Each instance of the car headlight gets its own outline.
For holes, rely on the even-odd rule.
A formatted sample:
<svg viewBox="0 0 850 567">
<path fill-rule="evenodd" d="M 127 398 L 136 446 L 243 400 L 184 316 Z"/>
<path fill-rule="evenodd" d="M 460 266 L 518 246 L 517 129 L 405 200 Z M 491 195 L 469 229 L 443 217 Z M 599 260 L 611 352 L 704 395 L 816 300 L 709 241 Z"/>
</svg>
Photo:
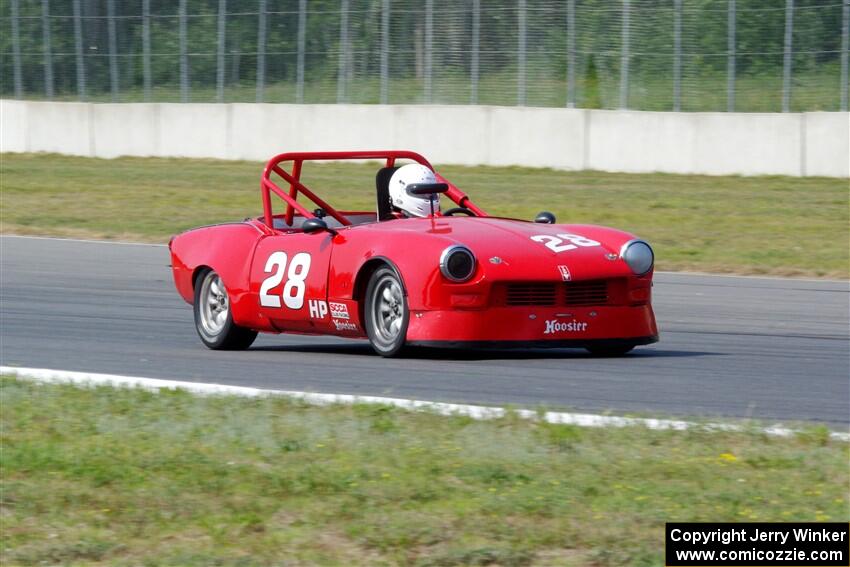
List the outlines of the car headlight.
<svg viewBox="0 0 850 567">
<path fill-rule="evenodd" d="M 632 240 L 624 244 L 621 250 L 620 255 L 633 272 L 637 275 L 644 275 L 652 269 L 654 262 L 654 254 L 651 247 L 645 242 L 641 240 Z"/>
<path fill-rule="evenodd" d="M 453 282 L 463 282 L 469 280 L 473 275 L 475 271 L 476 261 L 474 256 L 470 250 L 464 246 L 460 245 L 453 245 L 445 249 L 442 253 L 440 259 L 440 270 L 444 277 Z"/>
</svg>

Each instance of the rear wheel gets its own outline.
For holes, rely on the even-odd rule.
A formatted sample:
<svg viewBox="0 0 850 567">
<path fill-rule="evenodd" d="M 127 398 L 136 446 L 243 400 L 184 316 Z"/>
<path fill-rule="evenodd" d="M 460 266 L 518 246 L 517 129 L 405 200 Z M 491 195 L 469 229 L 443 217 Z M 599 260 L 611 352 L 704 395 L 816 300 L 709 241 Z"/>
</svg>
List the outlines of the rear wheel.
<svg viewBox="0 0 850 567">
<path fill-rule="evenodd" d="M 238 326 L 233 322 L 229 298 L 225 287 L 219 275 L 214 270 L 207 270 L 199 276 L 195 289 L 194 308 L 194 314 L 196 329 L 201 340 L 208 348 L 216 350 L 240 350 L 248 348 L 254 341 L 258 333 L 252 330 Z"/>
<path fill-rule="evenodd" d="M 633 350 L 634 346 L 632 345 L 618 345 L 616 346 L 601 346 L 587 347 L 587 349 L 592 355 L 600 357 L 615 357 L 622 356 Z"/>
<path fill-rule="evenodd" d="M 366 331 L 373 348 L 380 355 L 386 357 L 394 356 L 400 353 L 404 347 L 409 319 L 409 311 L 400 278 L 392 268 L 385 266 L 376 270 L 371 276 L 366 292 L 366 302 L 364 311 Z"/>
</svg>

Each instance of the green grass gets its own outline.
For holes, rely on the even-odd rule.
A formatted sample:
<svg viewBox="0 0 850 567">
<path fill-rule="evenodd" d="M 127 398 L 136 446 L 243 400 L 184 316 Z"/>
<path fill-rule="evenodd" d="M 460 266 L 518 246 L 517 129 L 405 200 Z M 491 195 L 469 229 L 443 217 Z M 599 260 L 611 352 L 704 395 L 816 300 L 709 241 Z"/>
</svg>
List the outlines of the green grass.
<svg viewBox="0 0 850 567">
<path fill-rule="evenodd" d="M 455 565 L 661 565 L 665 521 L 848 521 L 848 444 L 830 441 L 826 428 L 815 427 L 791 439 L 770 438 L 756 432 L 652 431 L 637 427 L 618 429 L 584 429 L 508 417 L 490 422 L 409 412 L 377 405 L 313 407 L 280 398 L 195 397 L 184 392 L 41 385 L 0 377 L 1 441 L 0 561 L 5 565 L 67 564 L 88 565 L 238 565 L 325 564 L 450 566 Z"/>
<path fill-rule="evenodd" d="M 541 169 L 445 166 L 438 169 L 492 214 L 530 219 L 542 209 L 554 211 L 560 222 L 604 224 L 633 232 L 654 244 L 659 269 L 848 278 L 847 230 L 850 207 L 847 180 L 824 178 L 758 177 L 719 177 L 660 174 L 618 174 L 589 171 L 570 172 Z M 2 232 L 128 239 L 165 242 L 172 234 L 195 226 L 261 215 L 259 179 L 261 163 L 179 159 L 127 158 L 108 160 L 50 155 L 2 154 L 0 161 L 0 215 Z M 338 208 L 373 209 L 375 164 L 307 164 L 305 182 Z"/>
</svg>

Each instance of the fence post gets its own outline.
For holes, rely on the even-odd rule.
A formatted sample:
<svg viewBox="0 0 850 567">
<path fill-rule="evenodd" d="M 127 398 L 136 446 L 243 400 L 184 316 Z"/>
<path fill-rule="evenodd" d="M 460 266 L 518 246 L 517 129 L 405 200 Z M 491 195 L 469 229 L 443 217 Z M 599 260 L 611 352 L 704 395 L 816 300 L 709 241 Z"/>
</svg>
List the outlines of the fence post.
<svg viewBox="0 0 850 567">
<path fill-rule="evenodd" d="M 848 111 L 848 52 L 850 49 L 850 0 L 844 0 L 843 6 L 842 27 L 841 52 L 841 88 L 840 86 L 841 98 L 840 107 L 841 111 Z"/>
<path fill-rule="evenodd" d="M 424 95 L 425 103 L 431 103 L 432 99 L 432 56 L 433 42 L 433 0 L 426 0 L 425 35 L 425 46 Z"/>
<path fill-rule="evenodd" d="M 472 48 L 470 74 L 471 81 L 470 100 L 470 104 L 477 104 L 478 98 L 479 68 L 480 34 L 480 0 L 472 0 Z"/>
<path fill-rule="evenodd" d="M 382 5 L 382 20 L 381 33 L 382 37 L 380 67 L 380 104 L 388 104 L 389 56 L 390 26 L 390 4 L 389 0 L 383 0 Z M 343 0 L 346 4 L 347 0 Z"/>
<path fill-rule="evenodd" d="M 86 99 L 86 82 L 84 61 L 83 54 L 82 29 L 81 7 L 80 0 L 73 0 L 74 31 L 75 41 L 76 68 L 76 72 L 78 97 L 81 101 Z"/>
<path fill-rule="evenodd" d="M 11 26 L 12 40 L 13 62 L 13 68 L 15 99 L 21 99 L 23 94 L 20 46 L 19 29 L 19 7 L 18 0 L 11 0 Z"/>
<path fill-rule="evenodd" d="M 217 73 L 216 77 L 217 83 L 217 89 L 216 100 L 223 103 L 224 95 L 225 71 L 225 52 L 226 30 L 226 0 L 219 0 L 219 5 L 217 27 Z"/>
<path fill-rule="evenodd" d="M 115 17 L 115 9 L 114 0 L 107 0 L 107 13 L 108 19 L 107 23 L 108 33 L 108 40 L 109 62 L 110 75 L 111 95 L 113 102 L 119 101 L 119 83 L 117 57 L 117 39 Z"/>
<path fill-rule="evenodd" d="M 265 60 L 267 27 L 266 22 L 266 0 L 259 0 L 258 21 L 257 65 L 256 86 L 256 103 L 262 103 L 264 99 L 265 77 Z"/>
<path fill-rule="evenodd" d="M 306 33 L 306 0 L 299 0 L 299 10 L 297 40 L 297 67 L 296 90 L 296 103 L 304 103 L 304 85 L 305 63 Z"/>
<path fill-rule="evenodd" d="M 150 35 L 150 0 L 142 0 L 142 32 L 143 54 L 143 77 L 144 101 L 149 102 L 151 98 L 151 63 L 150 58 L 151 54 Z"/>
<path fill-rule="evenodd" d="M 621 53 L 620 86 L 620 96 L 619 107 L 622 109 L 628 109 L 628 103 L 629 76 L 630 40 L 630 0 L 623 0 Z"/>
<path fill-rule="evenodd" d="M 525 106 L 526 102 L 526 57 L 527 46 L 526 27 L 527 25 L 526 0 L 518 0 L 518 66 L 517 89 L 517 106 Z"/>
<path fill-rule="evenodd" d="M 568 0 L 567 5 L 567 108 L 575 108 L 576 104 L 575 79 L 575 55 L 576 47 L 575 24 L 575 0 Z"/>
<path fill-rule="evenodd" d="M 338 74 L 337 95 L 337 103 L 344 103 L 346 98 L 346 81 L 347 77 L 346 68 L 348 57 L 348 22 L 349 0 L 341 0 L 340 8 L 341 12 L 339 48 Z M 384 56 L 382 52 L 382 92 L 383 90 L 383 58 Z"/>
<path fill-rule="evenodd" d="M 50 26 L 49 17 L 49 0 L 42 0 L 42 17 L 43 33 L 44 55 L 44 69 L 45 91 L 46 98 L 52 99 L 54 94 L 53 69 Z"/>
<path fill-rule="evenodd" d="M 674 0 L 674 53 L 673 76 L 673 110 L 678 113 L 681 109 L 681 69 L 682 61 L 681 38 L 682 10 L 682 0 Z"/>
<path fill-rule="evenodd" d="M 179 0 L 179 41 L 180 63 L 180 82 L 181 102 L 185 103 L 189 101 L 189 66 L 188 61 L 186 9 L 187 0 Z"/>
<path fill-rule="evenodd" d="M 783 77 L 782 112 L 789 112 L 790 108 L 791 85 L 792 57 L 793 13 L 793 0 L 787 0 L 786 5 L 786 16 L 784 46 Z"/>
<path fill-rule="evenodd" d="M 736 76 L 736 0 L 728 0 L 727 27 L 727 112 L 735 112 Z"/>
</svg>

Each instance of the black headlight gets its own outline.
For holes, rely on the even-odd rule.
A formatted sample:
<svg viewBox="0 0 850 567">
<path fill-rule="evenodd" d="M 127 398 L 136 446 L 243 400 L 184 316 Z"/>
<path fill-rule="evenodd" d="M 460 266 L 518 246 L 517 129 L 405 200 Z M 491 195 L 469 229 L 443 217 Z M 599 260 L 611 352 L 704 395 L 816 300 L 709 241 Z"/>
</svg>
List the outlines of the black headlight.
<svg viewBox="0 0 850 567">
<path fill-rule="evenodd" d="M 468 280 L 474 275 L 476 262 L 475 257 L 469 249 L 460 245 L 454 245 L 445 249 L 441 255 L 440 260 L 440 269 L 442 274 L 451 281 L 456 282 L 463 282 Z"/>
</svg>

